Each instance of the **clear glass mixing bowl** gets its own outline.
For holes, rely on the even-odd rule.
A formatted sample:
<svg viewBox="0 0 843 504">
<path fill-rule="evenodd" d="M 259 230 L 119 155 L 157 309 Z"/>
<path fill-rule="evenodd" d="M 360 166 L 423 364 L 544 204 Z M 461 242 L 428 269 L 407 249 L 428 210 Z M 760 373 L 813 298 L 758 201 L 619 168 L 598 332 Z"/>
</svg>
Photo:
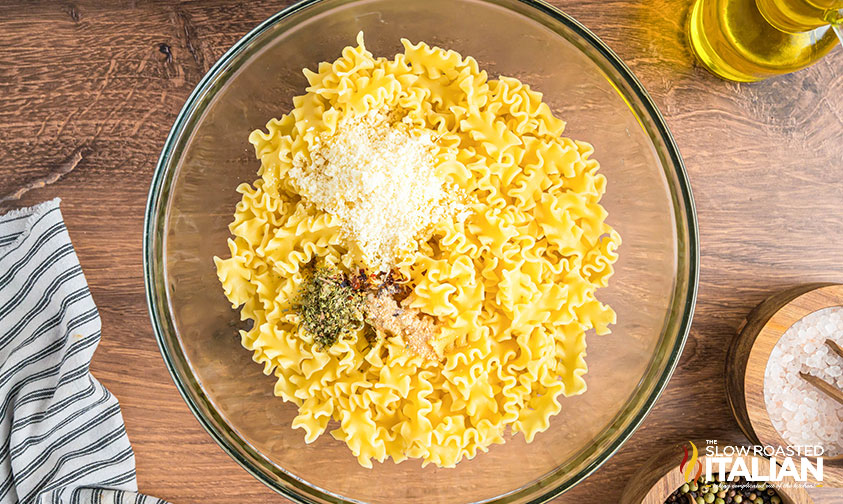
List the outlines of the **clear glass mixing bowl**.
<svg viewBox="0 0 843 504">
<path fill-rule="evenodd" d="M 543 502 L 584 479 L 619 448 L 648 413 L 674 369 L 691 322 L 697 282 L 698 256 L 696 220 L 689 186 L 678 150 L 657 108 L 635 77 L 610 49 L 575 20 L 542 2 L 511 0 L 324 0 L 303 2 L 276 14 L 244 37 L 216 63 L 188 99 L 167 140 L 153 178 L 146 215 L 144 251 L 146 287 L 152 322 L 167 366 L 191 410 L 220 446 L 261 482 L 299 502 L 442 503 L 487 502 Z M 326 435 L 311 445 L 304 444 L 302 431 L 289 428 L 296 408 L 273 396 L 273 377 L 265 376 L 238 340 L 239 317 L 223 296 L 211 257 L 227 254 L 226 241 L 239 183 L 254 181 L 259 164 L 247 139 L 249 132 L 290 109 L 292 96 L 302 93 L 306 84 L 301 70 L 337 57 L 362 29 L 374 54 L 391 56 L 402 48 L 398 39 L 420 40 L 475 57 L 492 78 L 500 74 L 517 77 L 541 92 L 554 111 L 568 122 L 566 135 L 593 143 L 609 187 L 603 202 L 623 241 L 611 286 L 597 294 L 619 313 L 612 335 L 588 337 L 588 392 L 563 401 L 563 410 L 530 445 L 519 435 L 452 469 L 422 468 L 418 461 L 378 464 L 371 470 L 360 467 L 345 445 Z"/>
</svg>

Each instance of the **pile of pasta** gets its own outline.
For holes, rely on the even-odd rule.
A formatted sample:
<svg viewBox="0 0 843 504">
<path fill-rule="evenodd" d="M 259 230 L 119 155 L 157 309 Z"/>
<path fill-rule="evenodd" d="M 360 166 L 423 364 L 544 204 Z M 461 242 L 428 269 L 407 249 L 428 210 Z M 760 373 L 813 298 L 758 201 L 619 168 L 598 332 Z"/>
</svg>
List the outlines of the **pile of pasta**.
<svg viewBox="0 0 843 504">
<path fill-rule="evenodd" d="M 261 164 L 258 181 L 237 187 L 242 196 L 230 227 L 230 258 L 215 258 L 218 276 L 231 303 L 254 327 L 241 333 L 243 346 L 253 352 L 253 359 L 277 377 L 274 394 L 299 406 L 292 427 L 303 429 L 306 443 L 313 442 L 330 427 L 333 437 L 344 442 L 365 468 L 374 460 L 418 458 L 441 467 L 451 467 L 520 431 L 528 442 L 549 426 L 550 418 L 561 410 L 559 398 L 584 392 L 586 330 L 607 333 L 617 315 L 594 297 L 597 289 L 607 285 L 621 238 L 605 221 L 607 213 L 599 203 L 607 185 L 589 144 L 562 137 L 564 122 L 554 116 L 540 94 L 513 78 L 488 79 L 473 58 L 420 43 L 402 41 L 405 49 L 391 60 L 368 53 L 360 35 L 357 47 L 346 47 L 338 60 L 304 72 L 310 84 L 304 95 L 293 98 L 294 110 L 249 136 Z M 462 223 L 444 219 L 422 236 L 417 250 L 401 257 L 395 268 L 411 282 L 410 306 L 434 317 L 442 331 L 433 346 L 444 358 L 439 362 L 427 361 L 411 352 L 399 336 L 378 338 L 372 345 L 361 332 L 347 335 L 328 348 L 320 348 L 299 326 L 294 304 L 308 266 L 317 259 L 354 272 L 360 263 L 344 244 L 337 217 L 320 211 L 297 194 L 286 175 L 298 153 L 307 154 L 319 134 L 332 132 L 340 118 L 365 113 L 372 109 L 388 109 L 417 131 L 428 131 L 437 138 L 436 167 L 439 176 L 467 193 L 471 213 Z"/>
</svg>

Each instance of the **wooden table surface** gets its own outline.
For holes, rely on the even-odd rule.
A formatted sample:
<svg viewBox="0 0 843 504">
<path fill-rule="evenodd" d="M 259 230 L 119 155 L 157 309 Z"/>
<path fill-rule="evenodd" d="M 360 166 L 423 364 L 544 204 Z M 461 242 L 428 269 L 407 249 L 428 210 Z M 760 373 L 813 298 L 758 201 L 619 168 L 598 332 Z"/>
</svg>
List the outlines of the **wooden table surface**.
<svg viewBox="0 0 843 504">
<path fill-rule="evenodd" d="M 92 364 L 93 373 L 119 398 L 136 455 L 140 490 L 179 503 L 281 502 L 285 501 L 242 470 L 204 432 L 175 389 L 155 344 L 145 304 L 141 257 L 142 220 L 149 182 L 165 136 L 191 89 L 217 58 L 248 30 L 286 4 L 278 1 L 224 2 L 74 1 L 2 0 L 0 8 L 0 196 L 6 208 L 60 196 L 66 221 L 103 322 L 103 338 Z M 843 64 L 843 50 L 837 48 L 829 57 L 805 71 L 750 85 L 720 81 L 695 64 L 682 34 L 688 0 L 555 0 L 555 4 L 591 28 L 626 61 L 647 88 L 665 116 L 687 164 L 698 211 L 702 254 L 698 303 L 692 331 L 677 371 L 652 413 L 623 449 L 586 481 L 555 501 L 561 503 L 615 503 L 627 479 L 657 446 L 690 438 L 743 439 L 725 401 L 723 374 L 725 351 L 746 313 L 768 295 L 795 284 L 820 281 L 843 282 Z M 816 503 L 843 503 L 843 490 L 814 490 Z"/>
</svg>

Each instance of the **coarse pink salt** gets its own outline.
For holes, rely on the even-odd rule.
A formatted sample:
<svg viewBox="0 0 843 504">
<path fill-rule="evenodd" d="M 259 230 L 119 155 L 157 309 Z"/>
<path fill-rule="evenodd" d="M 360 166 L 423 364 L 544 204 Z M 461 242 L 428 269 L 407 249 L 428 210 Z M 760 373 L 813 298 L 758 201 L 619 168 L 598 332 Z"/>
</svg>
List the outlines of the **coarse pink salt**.
<svg viewBox="0 0 843 504">
<path fill-rule="evenodd" d="M 767 410 L 773 425 L 785 441 L 792 445 L 818 445 L 823 447 L 827 456 L 843 455 L 843 406 L 832 399 L 798 376 L 800 371 L 816 376 L 843 390 L 843 358 L 828 349 L 824 342 L 828 338 L 843 346 L 843 307 L 832 307 L 819 310 L 806 316 L 795 323 L 784 333 L 772 351 L 765 371 L 764 392 Z"/>
</svg>

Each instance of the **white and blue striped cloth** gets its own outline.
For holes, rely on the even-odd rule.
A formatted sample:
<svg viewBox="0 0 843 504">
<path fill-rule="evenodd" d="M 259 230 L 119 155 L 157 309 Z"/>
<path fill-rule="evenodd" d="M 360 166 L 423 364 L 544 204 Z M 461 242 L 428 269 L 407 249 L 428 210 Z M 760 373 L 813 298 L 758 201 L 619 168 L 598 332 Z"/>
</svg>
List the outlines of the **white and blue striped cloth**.
<svg viewBox="0 0 843 504">
<path fill-rule="evenodd" d="M 0 216 L 0 364 L 0 418 L 0 503 L 44 504 L 129 503 L 153 504 L 165 501 L 137 494 L 134 456 L 125 429 L 118 401 L 89 372 L 89 363 L 100 339 L 100 319 L 66 229 L 56 200 Z"/>
</svg>

